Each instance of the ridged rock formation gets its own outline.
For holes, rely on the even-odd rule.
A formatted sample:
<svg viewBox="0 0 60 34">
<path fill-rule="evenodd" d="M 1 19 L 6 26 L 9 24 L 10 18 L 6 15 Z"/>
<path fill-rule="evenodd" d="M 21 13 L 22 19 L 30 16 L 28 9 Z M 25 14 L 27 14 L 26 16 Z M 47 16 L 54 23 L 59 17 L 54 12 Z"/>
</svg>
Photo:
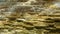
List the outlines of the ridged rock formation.
<svg viewBox="0 0 60 34">
<path fill-rule="evenodd" d="M 0 0 L 0 34 L 60 34 L 60 0 Z"/>
</svg>

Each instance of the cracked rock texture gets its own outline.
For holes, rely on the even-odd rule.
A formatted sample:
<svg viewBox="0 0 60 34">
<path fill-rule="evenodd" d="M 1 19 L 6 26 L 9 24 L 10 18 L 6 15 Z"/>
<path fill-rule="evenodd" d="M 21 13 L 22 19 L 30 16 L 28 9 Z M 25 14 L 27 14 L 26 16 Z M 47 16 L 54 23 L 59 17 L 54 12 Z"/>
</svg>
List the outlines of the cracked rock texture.
<svg viewBox="0 0 60 34">
<path fill-rule="evenodd" d="M 60 34 L 60 0 L 0 0 L 0 34 Z"/>
</svg>

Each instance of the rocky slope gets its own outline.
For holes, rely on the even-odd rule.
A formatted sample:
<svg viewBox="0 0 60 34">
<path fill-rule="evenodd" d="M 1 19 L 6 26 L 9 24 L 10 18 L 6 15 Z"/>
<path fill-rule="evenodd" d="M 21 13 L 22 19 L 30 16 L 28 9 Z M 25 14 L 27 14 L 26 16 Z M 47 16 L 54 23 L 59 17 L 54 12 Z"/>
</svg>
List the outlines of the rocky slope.
<svg viewBox="0 0 60 34">
<path fill-rule="evenodd" d="M 60 34 L 60 5 L 59 7 L 60 3 L 59 5 L 60 1 L 58 0 L 0 0 L 0 34 Z"/>
</svg>

